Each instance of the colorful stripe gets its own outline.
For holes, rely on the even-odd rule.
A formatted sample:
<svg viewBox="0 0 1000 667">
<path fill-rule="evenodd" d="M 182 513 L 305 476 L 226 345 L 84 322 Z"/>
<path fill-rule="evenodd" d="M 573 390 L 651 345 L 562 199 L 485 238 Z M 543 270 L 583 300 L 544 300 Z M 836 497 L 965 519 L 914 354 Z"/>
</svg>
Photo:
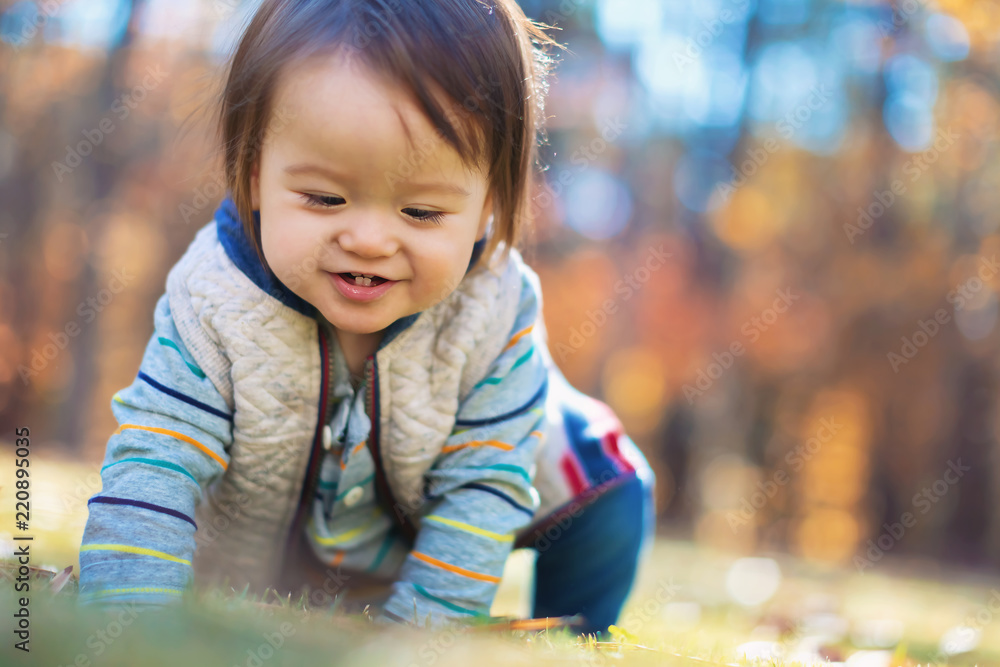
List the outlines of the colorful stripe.
<svg viewBox="0 0 1000 667">
<path fill-rule="evenodd" d="M 138 377 L 148 384 L 161 392 L 186 403 L 201 410 L 230 422 L 233 422 L 233 417 L 226 413 L 210 406 L 162 384 L 152 378 L 140 370 Z"/>
<path fill-rule="evenodd" d="M 149 556 L 168 561 L 180 563 L 190 566 L 191 562 L 160 551 L 127 545 L 115 544 L 92 544 L 81 546 L 80 551 L 115 551 Z"/>
<path fill-rule="evenodd" d="M 444 570 L 473 579 L 493 583 L 500 583 L 500 577 L 479 573 L 456 566 L 437 559 L 417 551 L 411 551 L 410 555 L 426 563 Z"/>
<path fill-rule="evenodd" d="M 167 588 L 141 587 L 135 588 L 128 588 L 108 589 L 87 594 L 85 594 L 94 597 L 98 597 L 119 594 L 142 593 L 161 593 L 175 595 L 183 595 L 183 590 Z"/>
<path fill-rule="evenodd" d="M 544 396 L 548 386 L 548 380 L 547 377 L 533 397 L 522 406 L 506 414 L 490 418 L 474 420 L 456 420 L 455 425 L 474 427 L 491 425 L 497 423 L 502 422 L 526 412 L 539 400 Z"/>
<path fill-rule="evenodd" d="M 206 375 L 199 367 L 190 363 L 184 358 L 184 354 L 175 342 L 165 337 L 158 337 L 158 342 L 162 345 L 176 350 L 181 357 L 182 360 L 191 372 L 200 379 L 205 379 Z"/>
<path fill-rule="evenodd" d="M 514 346 L 521 338 L 529 333 L 533 330 L 534 325 L 531 325 L 520 331 L 513 336 L 505 347 L 501 352 L 504 352 Z"/>
<path fill-rule="evenodd" d="M 469 441 L 471 442 L 455 445 L 444 446 L 441 451 L 443 453 L 448 453 L 470 447 L 481 447 L 485 446 L 494 447 L 506 451 L 510 451 L 516 448 L 512 445 L 495 440 L 489 440 L 487 441 Z"/>
<path fill-rule="evenodd" d="M 565 404 L 562 409 L 563 423 L 570 450 L 575 454 L 585 475 L 589 486 L 597 485 L 598 481 L 617 476 L 621 473 L 616 461 L 605 452 L 602 443 L 604 432 L 599 432 L 594 429 L 587 415 L 581 410 Z M 602 420 L 607 426 L 613 425 Z"/>
<path fill-rule="evenodd" d="M 620 450 L 618 442 L 621 434 L 618 432 L 608 432 L 601 440 L 604 450 L 617 465 L 620 471 L 625 473 L 630 472 L 635 472 L 635 468 L 622 453 Z"/>
<path fill-rule="evenodd" d="M 355 454 L 366 446 L 366 441 L 362 441 L 352 449 L 350 451 L 347 458 L 353 457 Z M 347 469 L 346 468 L 347 463 L 342 456 L 341 460 L 340 465 L 341 470 Z"/>
<path fill-rule="evenodd" d="M 132 424 L 122 424 L 112 435 L 117 435 L 128 429 L 138 429 L 170 436 L 188 443 L 201 450 L 220 464 L 225 471 L 229 466 L 223 459 L 210 449 L 186 435 L 175 431 L 155 427 L 151 427 Z"/>
<path fill-rule="evenodd" d="M 431 594 L 418 584 L 413 583 L 413 587 L 420 595 L 441 605 L 453 611 L 479 617 L 484 617 L 488 615 L 465 608 Z"/>
<path fill-rule="evenodd" d="M 439 523 L 470 533 L 500 542 L 508 542 L 513 541 L 513 535 L 506 535 L 482 529 L 467 523 L 461 522 L 436 515 L 427 515 L 423 520 Z"/>
<path fill-rule="evenodd" d="M 520 467 L 508 464 L 494 464 L 487 466 L 480 466 L 476 469 L 487 469 L 511 472 L 519 475 L 525 479 L 529 483 L 531 482 L 531 478 L 527 471 Z"/>
<path fill-rule="evenodd" d="M 486 492 L 500 498 L 518 510 L 527 514 L 532 518 L 534 515 L 534 511 L 521 505 L 509 496 L 498 490 L 483 484 L 477 483 L 468 483 L 458 488 L 466 488 L 478 490 Z"/>
<path fill-rule="evenodd" d="M 384 540 L 380 548 L 373 561 L 367 569 L 367 572 L 375 572 L 381 564 L 390 549 L 394 539 L 394 534 L 390 531 Z"/>
<path fill-rule="evenodd" d="M 102 473 L 109 468 L 121 463 L 132 462 L 144 463 L 150 465 L 176 471 L 187 476 L 198 484 L 197 480 L 192 474 L 182 467 L 174 463 L 161 460 L 138 457 L 130 457 L 112 463 L 105 466 L 101 469 Z"/>
<path fill-rule="evenodd" d="M 496 385 L 501 383 L 503 379 L 524 363 L 529 360 L 534 353 L 535 349 L 533 345 L 528 351 L 515 361 L 504 376 L 496 376 L 485 379 L 476 384 L 474 388 L 478 388 L 484 385 Z"/>
<path fill-rule="evenodd" d="M 567 451 L 560 462 L 560 467 L 572 490 L 575 496 L 584 492 L 589 486 L 571 451 Z"/>
<path fill-rule="evenodd" d="M 620 448 L 619 439 L 628 437 L 624 432 L 624 428 L 620 421 L 611 408 L 604 403 L 588 396 L 590 407 L 588 411 L 589 424 L 587 434 L 598 439 L 604 453 L 616 466 L 619 472 L 626 473 L 634 472 L 635 468 Z"/>
<path fill-rule="evenodd" d="M 137 500 L 107 496 L 94 496 L 88 502 L 88 506 L 92 503 L 133 506 L 154 511 L 181 519 L 189 523 L 197 529 L 194 519 L 179 511 L 159 505 Z"/>
<path fill-rule="evenodd" d="M 545 412 L 543 407 L 539 407 L 531 410 L 526 414 L 531 414 L 535 415 L 540 418 L 544 416 Z M 452 435 L 459 435 L 474 429 L 472 428 L 455 428 L 452 433 Z"/>
<path fill-rule="evenodd" d="M 321 546 L 333 546 L 341 544 L 361 535 L 375 525 L 381 516 L 381 509 L 377 506 L 372 512 L 372 518 L 367 523 L 338 535 L 329 537 L 319 536 L 315 531 L 315 526 L 314 522 L 310 521 L 309 528 L 312 536 Z"/>
</svg>

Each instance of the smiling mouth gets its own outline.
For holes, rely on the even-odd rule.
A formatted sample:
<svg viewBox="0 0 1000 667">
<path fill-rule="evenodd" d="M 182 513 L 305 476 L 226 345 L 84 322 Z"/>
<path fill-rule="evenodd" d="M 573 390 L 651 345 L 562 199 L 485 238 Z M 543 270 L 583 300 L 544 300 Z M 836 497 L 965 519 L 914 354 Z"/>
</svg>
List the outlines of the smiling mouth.
<svg viewBox="0 0 1000 667">
<path fill-rule="evenodd" d="M 347 282 L 355 284 L 359 286 L 375 286 L 387 282 L 388 279 L 376 275 L 347 272 L 338 274 Z"/>
</svg>

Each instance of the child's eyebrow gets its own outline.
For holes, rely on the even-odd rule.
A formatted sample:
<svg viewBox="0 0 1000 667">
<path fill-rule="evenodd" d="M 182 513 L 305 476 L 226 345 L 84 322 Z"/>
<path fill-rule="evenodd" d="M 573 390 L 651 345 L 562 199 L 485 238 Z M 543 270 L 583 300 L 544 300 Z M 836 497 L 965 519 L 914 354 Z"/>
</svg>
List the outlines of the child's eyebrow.
<svg viewBox="0 0 1000 667">
<path fill-rule="evenodd" d="M 416 191 L 433 191 L 448 194 L 452 194 L 464 197 L 469 197 L 470 193 L 464 188 L 458 185 L 451 183 L 418 183 L 406 181 L 400 181 L 401 189 Z"/>
<path fill-rule="evenodd" d="M 318 165 L 306 163 L 300 163 L 287 166 L 284 169 L 285 175 L 294 176 L 306 174 L 314 174 L 332 180 L 346 180 L 345 176 L 328 168 Z"/>
<path fill-rule="evenodd" d="M 404 190 L 426 192 L 437 192 L 465 197 L 471 196 L 469 191 L 457 184 L 444 182 L 420 183 L 403 180 L 398 180 L 398 187 Z M 295 176 L 305 174 L 315 174 L 328 179 L 343 182 L 349 180 L 346 176 L 323 166 L 306 163 L 301 163 L 286 166 L 283 171 L 290 176 Z"/>
</svg>

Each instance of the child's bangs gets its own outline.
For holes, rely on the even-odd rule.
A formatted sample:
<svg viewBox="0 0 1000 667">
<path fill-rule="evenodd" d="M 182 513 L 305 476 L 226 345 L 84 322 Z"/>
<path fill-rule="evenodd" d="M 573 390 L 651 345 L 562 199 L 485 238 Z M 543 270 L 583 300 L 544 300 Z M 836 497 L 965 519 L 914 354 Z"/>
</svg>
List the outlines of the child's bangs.
<svg viewBox="0 0 1000 667">
<path fill-rule="evenodd" d="M 488 125 L 488 119 L 477 113 L 470 111 L 462 101 L 474 97 L 475 91 L 459 85 L 444 86 L 417 62 L 383 58 L 379 54 L 371 53 L 372 58 L 366 63 L 369 67 L 405 87 L 413 96 L 435 131 L 435 141 L 444 140 L 459 156 L 467 169 L 488 175 L 490 166 L 495 159 L 490 153 L 488 137 L 491 129 Z M 415 143 L 405 122 L 403 126 L 409 142 L 413 159 L 405 159 L 406 164 L 419 164 L 434 147 L 427 145 L 426 141 L 420 144 Z"/>
<path fill-rule="evenodd" d="M 523 70 L 521 54 L 510 46 L 517 41 L 505 33 L 502 23 L 487 5 L 463 0 L 432 3 L 406 2 L 400 0 L 343 0 L 339 2 L 307 2 L 291 12 L 290 20 L 275 22 L 273 29 L 283 34 L 273 35 L 269 41 L 297 53 L 285 62 L 286 66 L 301 58 L 334 52 L 371 69 L 409 90 L 437 133 L 456 151 L 467 168 L 490 174 L 509 119 L 504 116 L 513 112 L 515 120 L 523 118 Z M 412 145 L 415 154 L 420 154 L 425 147 Z"/>
</svg>

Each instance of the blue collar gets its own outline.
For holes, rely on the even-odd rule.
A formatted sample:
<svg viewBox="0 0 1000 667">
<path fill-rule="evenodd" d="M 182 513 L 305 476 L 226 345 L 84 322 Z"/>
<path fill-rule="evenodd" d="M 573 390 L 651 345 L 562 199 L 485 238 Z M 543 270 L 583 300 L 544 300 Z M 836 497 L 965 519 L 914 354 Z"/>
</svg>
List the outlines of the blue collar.
<svg viewBox="0 0 1000 667">
<path fill-rule="evenodd" d="M 231 197 L 227 196 L 221 203 L 215 213 L 218 237 L 231 261 L 258 287 L 285 305 L 302 314 L 315 319 L 319 317 L 317 309 L 287 288 L 270 269 L 264 266 L 246 235 L 235 205 Z M 415 321 L 420 313 L 416 313 L 399 319 L 388 326 L 380 344 L 379 350 Z M 484 237 L 475 243 L 467 272 L 482 254 L 487 239 Z M 259 212 L 254 211 L 254 224 L 259 233 L 260 223 Z"/>
</svg>

